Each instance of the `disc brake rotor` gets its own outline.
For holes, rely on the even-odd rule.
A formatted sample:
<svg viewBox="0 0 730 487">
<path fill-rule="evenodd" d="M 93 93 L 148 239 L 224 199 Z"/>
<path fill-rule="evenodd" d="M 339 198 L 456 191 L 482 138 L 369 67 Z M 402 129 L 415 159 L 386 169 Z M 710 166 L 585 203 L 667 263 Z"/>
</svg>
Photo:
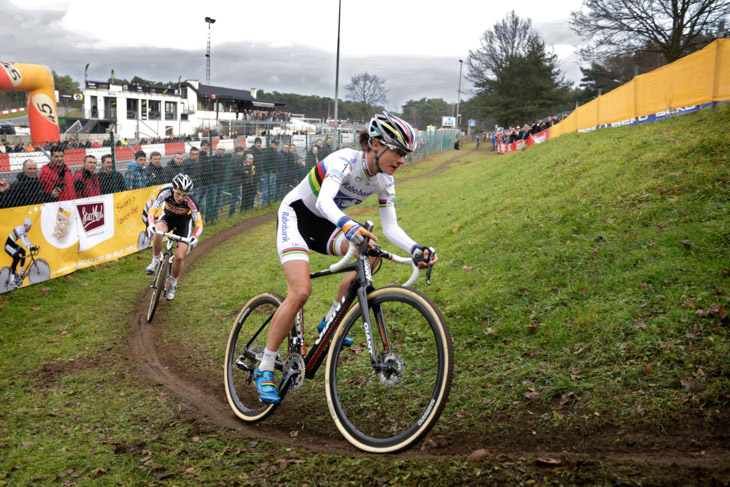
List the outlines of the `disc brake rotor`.
<svg viewBox="0 0 730 487">
<path fill-rule="evenodd" d="M 402 379 L 405 366 L 403 361 L 396 353 L 389 353 L 382 356 L 382 364 L 384 365 L 384 369 L 378 374 L 379 379 L 381 383 L 387 386 L 393 386 L 399 383 Z"/>
</svg>

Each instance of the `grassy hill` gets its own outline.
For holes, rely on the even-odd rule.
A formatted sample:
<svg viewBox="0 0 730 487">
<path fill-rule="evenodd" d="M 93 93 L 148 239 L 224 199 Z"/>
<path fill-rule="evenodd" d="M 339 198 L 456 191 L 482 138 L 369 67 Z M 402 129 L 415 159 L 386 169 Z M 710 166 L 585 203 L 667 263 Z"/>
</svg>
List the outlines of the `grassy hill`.
<svg viewBox="0 0 730 487">
<path fill-rule="evenodd" d="M 436 246 L 440 256 L 431 287 L 417 283 L 442 309 L 455 339 L 456 373 L 448 407 L 423 448 L 401 457 L 365 457 L 355 454 L 322 454 L 244 437 L 240 433 L 202 420 L 190 406 L 173 394 L 140 381 L 133 364 L 125 362 L 128 336 L 135 332 L 128 318 L 148 281 L 143 271 L 149 252 L 0 297 L 0 398 L 0 448 L 7 453 L 1 462 L 0 486 L 71 480 L 112 485 L 116 482 L 157 485 L 300 485 L 361 484 L 364 477 L 379 485 L 588 484 L 688 485 L 727 480 L 730 383 L 730 303 L 730 199 L 727 132 L 730 110 L 706 111 L 636 128 L 620 128 L 565 136 L 514 154 L 498 156 L 485 150 L 450 152 L 396 173 L 399 223 L 418 242 Z M 161 346 L 175 351 L 175 363 L 209 386 L 211 395 L 221 401 L 224 346 L 234 317 L 247 298 L 260 290 L 286 291 L 274 246 L 274 221 L 216 245 L 185 272 L 174 306 L 163 306 L 156 318 Z M 282 429 L 341 441 L 327 412 L 321 374 L 275 415 Z M 304 320 L 312 330 L 329 306 L 339 280 L 317 280 Z M 374 281 L 380 285 L 405 281 L 404 269 L 385 265 Z M 380 229 L 376 202 L 370 200 L 350 215 L 359 220 L 372 219 Z M 446 171 L 432 177 L 404 180 L 428 172 L 458 155 Z M 559 463 L 547 470 L 539 452 L 547 452 Z M 312 269 L 328 266 L 331 259 L 313 255 Z M 465 460 L 469 452 L 486 448 L 484 458 Z M 210 239 L 228 222 L 205 230 Z M 696 459 L 708 454 L 708 464 Z"/>
</svg>

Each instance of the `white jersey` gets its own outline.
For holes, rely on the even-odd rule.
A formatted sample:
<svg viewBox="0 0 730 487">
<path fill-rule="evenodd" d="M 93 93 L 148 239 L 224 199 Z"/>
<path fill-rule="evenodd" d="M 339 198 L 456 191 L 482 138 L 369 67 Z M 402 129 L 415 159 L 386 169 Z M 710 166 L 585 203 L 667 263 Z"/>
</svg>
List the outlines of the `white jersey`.
<svg viewBox="0 0 730 487">
<path fill-rule="evenodd" d="M 24 225 L 20 225 L 12 229 L 9 235 L 9 239 L 14 243 L 12 244 L 18 245 L 18 239 L 22 240 L 23 243 L 26 248 L 30 249 L 31 243 L 29 240 L 28 235 L 25 229 Z"/>
<path fill-rule="evenodd" d="M 395 208 L 395 183 L 392 176 L 383 173 L 369 174 L 365 152 L 351 149 L 342 149 L 331 154 L 317 164 L 309 173 L 283 200 L 282 204 L 289 205 L 299 199 L 315 215 L 329 221 L 340 228 L 350 220 L 342 210 L 360 203 L 373 193 L 377 194 L 383 233 L 394 245 L 411 254 L 417 245 L 398 225 Z"/>
</svg>

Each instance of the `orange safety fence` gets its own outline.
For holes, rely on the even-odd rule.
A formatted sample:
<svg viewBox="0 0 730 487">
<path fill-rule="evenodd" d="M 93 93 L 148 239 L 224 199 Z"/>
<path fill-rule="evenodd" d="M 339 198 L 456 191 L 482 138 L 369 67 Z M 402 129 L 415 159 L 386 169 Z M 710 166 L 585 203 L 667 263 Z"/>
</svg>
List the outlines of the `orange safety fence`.
<svg viewBox="0 0 730 487">
<path fill-rule="evenodd" d="M 680 108 L 730 100 L 730 39 L 718 39 L 703 49 L 653 71 L 636 77 L 631 81 L 577 108 L 565 119 L 550 129 L 550 139 L 567 133 L 594 128 L 598 126 L 618 123 Z"/>
</svg>

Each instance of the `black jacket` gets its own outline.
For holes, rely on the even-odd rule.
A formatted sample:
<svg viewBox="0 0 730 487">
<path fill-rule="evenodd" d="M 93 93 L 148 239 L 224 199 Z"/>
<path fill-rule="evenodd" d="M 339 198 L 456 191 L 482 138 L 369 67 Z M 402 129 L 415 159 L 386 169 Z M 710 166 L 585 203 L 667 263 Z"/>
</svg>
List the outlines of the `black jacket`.
<svg viewBox="0 0 730 487">
<path fill-rule="evenodd" d="M 98 173 L 100 190 L 100 194 L 107 194 L 115 192 L 122 192 L 127 190 L 124 178 L 121 173 L 114 171 L 109 173 L 101 172 Z"/>
<path fill-rule="evenodd" d="M 50 194 L 44 193 L 42 187 L 38 178 L 30 178 L 23 173 L 19 173 L 16 179 L 3 194 L 1 207 L 6 208 L 29 205 L 48 202 L 55 201 Z"/>
</svg>

